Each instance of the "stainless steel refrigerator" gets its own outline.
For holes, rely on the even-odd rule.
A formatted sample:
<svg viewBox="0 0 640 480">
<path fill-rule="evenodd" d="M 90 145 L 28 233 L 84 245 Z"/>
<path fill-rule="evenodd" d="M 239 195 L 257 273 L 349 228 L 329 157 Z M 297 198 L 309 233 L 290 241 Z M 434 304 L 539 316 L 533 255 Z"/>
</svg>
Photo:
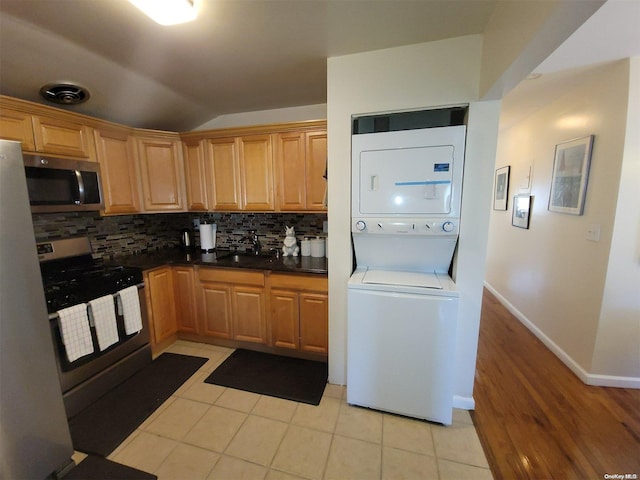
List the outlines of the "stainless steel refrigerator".
<svg viewBox="0 0 640 480">
<path fill-rule="evenodd" d="M 73 449 L 56 368 L 47 312 L 37 255 L 20 143 L 0 139 L 0 479 L 22 480 L 41 479 L 61 473 L 74 465 L 71 459 Z"/>
</svg>

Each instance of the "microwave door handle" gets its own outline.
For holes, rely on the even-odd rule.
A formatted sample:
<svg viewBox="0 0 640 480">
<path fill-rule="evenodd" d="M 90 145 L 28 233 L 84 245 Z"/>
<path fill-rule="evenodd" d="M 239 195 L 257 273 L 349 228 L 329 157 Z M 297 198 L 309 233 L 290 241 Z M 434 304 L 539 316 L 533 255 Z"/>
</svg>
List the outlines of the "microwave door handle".
<svg viewBox="0 0 640 480">
<path fill-rule="evenodd" d="M 78 187 L 78 200 L 76 200 L 76 204 L 84 204 L 85 202 L 85 190 L 82 176 L 80 171 L 79 170 L 75 170 L 74 172 L 75 174 Z"/>
</svg>

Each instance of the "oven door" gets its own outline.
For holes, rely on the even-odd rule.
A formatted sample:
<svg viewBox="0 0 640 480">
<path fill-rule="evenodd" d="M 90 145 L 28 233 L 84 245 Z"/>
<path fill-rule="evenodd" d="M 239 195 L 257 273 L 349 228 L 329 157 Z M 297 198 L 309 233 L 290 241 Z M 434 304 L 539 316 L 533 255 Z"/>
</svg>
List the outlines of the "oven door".
<svg viewBox="0 0 640 480">
<path fill-rule="evenodd" d="M 151 362 L 151 351 L 149 339 L 149 330 L 144 290 L 144 286 L 138 290 L 143 326 L 142 330 L 136 334 L 126 335 L 124 329 L 124 319 L 118 315 L 117 320 L 120 341 L 101 352 L 98 346 L 95 328 L 91 326 L 91 332 L 94 344 L 94 353 L 87 355 L 69 363 L 61 335 L 58 318 L 50 319 L 50 326 L 54 347 L 58 372 L 67 415 L 70 418 L 81 411 L 106 392 L 132 375 L 145 365 Z"/>
</svg>

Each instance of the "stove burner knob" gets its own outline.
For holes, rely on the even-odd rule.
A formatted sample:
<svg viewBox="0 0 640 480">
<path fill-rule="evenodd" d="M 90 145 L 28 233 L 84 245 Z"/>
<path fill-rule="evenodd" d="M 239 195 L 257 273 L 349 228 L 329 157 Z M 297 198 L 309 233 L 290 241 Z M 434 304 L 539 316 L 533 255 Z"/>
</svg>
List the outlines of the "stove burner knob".
<svg viewBox="0 0 640 480">
<path fill-rule="evenodd" d="M 359 231 L 364 231 L 366 228 L 366 224 L 364 221 L 360 220 L 361 221 L 356 222 L 356 229 Z"/>
<path fill-rule="evenodd" d="M 442 230 L 445 232 L 451 232 L 454 230 L 455 226 L 453 222 L 449 221 L 445 222 L 444 222 L 442 226 Z"/>
</svg>

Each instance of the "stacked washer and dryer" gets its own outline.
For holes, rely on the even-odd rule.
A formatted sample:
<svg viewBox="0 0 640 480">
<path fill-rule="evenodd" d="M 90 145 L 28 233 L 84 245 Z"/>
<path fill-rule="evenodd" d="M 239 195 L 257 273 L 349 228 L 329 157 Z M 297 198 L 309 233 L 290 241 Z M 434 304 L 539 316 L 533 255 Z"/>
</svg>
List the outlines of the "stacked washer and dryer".
<svg viewBox="0 0 640 480">
<path fill-rule="evenodd" d="M 449 274 L 458 239 L 464 159 L 466 106 L 442 109 L 355 118 L 352 140 L 352 212 L 351 225 L 356 267 L 348 283 L 348 318 L 347 403 L 451 425 L 452 418 L 457 319 L 459 292 Z"/>
</svg>

